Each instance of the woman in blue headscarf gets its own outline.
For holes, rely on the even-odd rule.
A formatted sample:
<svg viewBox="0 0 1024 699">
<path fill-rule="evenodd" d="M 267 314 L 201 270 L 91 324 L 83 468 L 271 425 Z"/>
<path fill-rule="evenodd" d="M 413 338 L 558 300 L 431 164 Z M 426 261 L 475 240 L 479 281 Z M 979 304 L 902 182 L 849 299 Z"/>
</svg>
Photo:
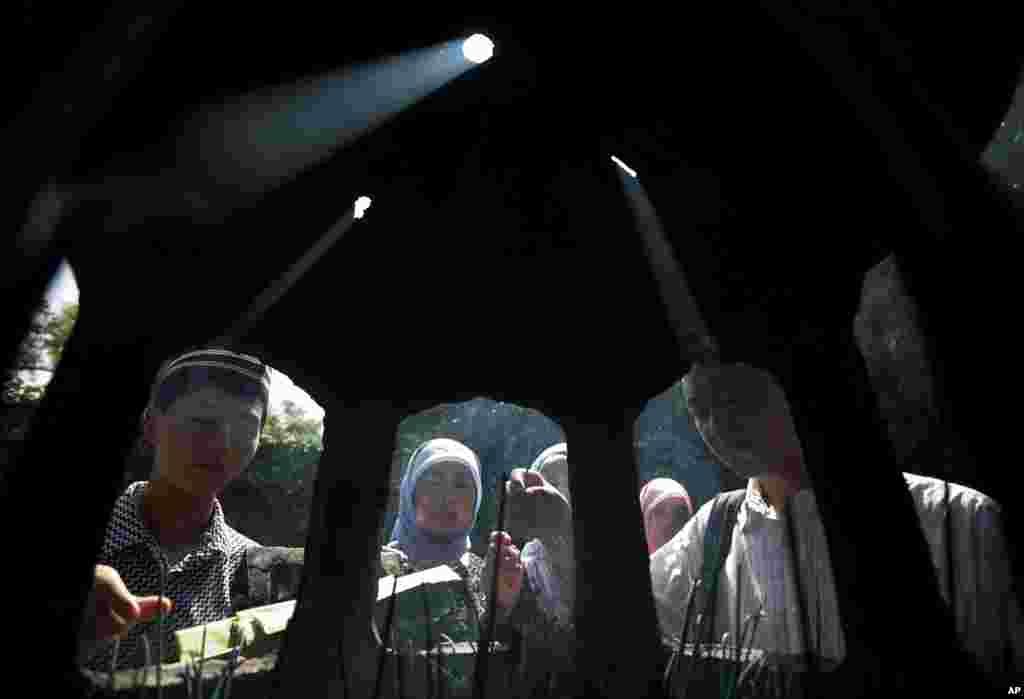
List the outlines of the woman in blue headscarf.
<svg viewBox="0 0 1024 699">
<path fill-rule="evenodd" d="M 423 443 L 412 454 L 401 483 L 399 510 L 392 532 L 391 540 L 382 550 L 382 566 L 386 574 L 403 574 L 443 565 L 449 566 L 465 581 L 475 604 L 478 618 L 482 618 L 486 609 L 486 591 L 482 583 L 485 561 L 470 550 L 469 534 L 473 528 L 480 508 L 482 490 L 479 459 L 475 453 L 465 445 L 453 439 L 437 438 Z M 509 565 L 522 570 L 517 556 Z"/>
<path fill-rule="evenodd" d="M 410 643 L 417 648 L 428 648 L 444 636 L 455 642 L 478 642 L 487 623 L 486 615 L 489 587 L 485 582 L 485 560 L 471 551 L 469 535 L 473 528 L 480 508 L 482 491 L 479 458 L 467 446 L 453 439 L 435 438 L 420 445 L 411 456 L 401 482 L 399 509 L 389 542 L 381 551 L 382 574 L 399 576 L 444 566 L 455 572 L 465 585 L 431 587 L 433 591 L 398 598 L 392 630 L 397 644 Z M 503 641 L 507 634 L 503 620 L 511 603 L 510 591 L 517 589 L 523 577 L 524 567 L 514 546 L 503 548 L 496 599 L 496 640 Z M 472 655 L 451 657 L 445 662 L 450 691 L 473 690 L 469 682 L 473 675 Z M 425 603 L 429 609 L 430 628 L 424 628 Z"/>
</svg>

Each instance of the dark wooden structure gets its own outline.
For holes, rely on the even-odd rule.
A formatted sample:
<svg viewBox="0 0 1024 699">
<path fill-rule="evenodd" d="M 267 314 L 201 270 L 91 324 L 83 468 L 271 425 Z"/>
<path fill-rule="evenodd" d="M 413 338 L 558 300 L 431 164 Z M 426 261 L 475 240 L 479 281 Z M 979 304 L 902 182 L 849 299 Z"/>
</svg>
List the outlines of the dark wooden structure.
<svg viewBox="0 0 1024 699">
<path fill-rule="evenodd" d="M 906 9 L 875 17 L 850 11 L 802 10 L 784 2 L 740 9 L 637 14 L 621 7 L 561 24 L 548 17 L 452 17 L 310 6 L 241 11 L 177 2 L 142 16 L 136 4 L 121 3 L 107 14 L 83 5 L 50 17 L 41 4 L 7 29 L 20 35 L 22 77 L 14 80 L 4 151 L 14 172 L 4 202 L 2 347 L 10 358 L 60 257 L 70 260 L 81 289 L 81 316 L 21 458 L 8 475 L 0 506 L 1 529 L 29 537 L 0 594 L 28 636 L 52 639 L 48 661 L 30 641 L 7 653 L 13 665 L 79 686 L 71 658 L 91 570 L 152 375 L 166 354 L 216 337 L 363 192 L 375 197 L 371 212 L 240 340 L 307 389 L 328 413 L 298 611 L 276 670 L 281 697 L 301 680 L 305 696 L 368 696 L 373 677 L 369 615 L 375 547 L 396 425 L 403 416 L 439 402 L 485 396 L 535 407 L 560 422 L 587 477 L 573 482 L 579 574 L 579 696 L 655 696 L 662 663 L 634 485 L 632 423 L 644 403 L 686 372 L 609 155 L 615 153 L 638 170 L 725 357 L 765 366 L 780 375 L 794 403 L 833 554 L 846 633 L 858 648 L 856 677 L 921 691 L 976 680 L 957 651 L 907 495 L 887 448 L 851 329 L 863 274 L 893 250 L 922 309 L 944 407 L 975 452 L 973 462 L 958 464 L 958 479 L 1003 500 L 1011 542 L 1024 533 L 1009 483 L 1014 475 L 999 437 L 1015 432 L 995 407 L 1013 376 L 1009 345 L 1013 260 L 1005 254 L 1019 231 L 1019 218 L 976 161 L 1011 100 L 1021 63 L 1005 19 L 930 8 L 928 23 Z M 178 140 L 182 120 L 201 104 L 478 31 L 494 35 L 501 53 L 343 150 L 264 192 L 209 177 L 195 143 Z M 59 190 L 107 183 L 103 193 L 47 217 L 37 194 L 51 181 Z"/>
</svg>

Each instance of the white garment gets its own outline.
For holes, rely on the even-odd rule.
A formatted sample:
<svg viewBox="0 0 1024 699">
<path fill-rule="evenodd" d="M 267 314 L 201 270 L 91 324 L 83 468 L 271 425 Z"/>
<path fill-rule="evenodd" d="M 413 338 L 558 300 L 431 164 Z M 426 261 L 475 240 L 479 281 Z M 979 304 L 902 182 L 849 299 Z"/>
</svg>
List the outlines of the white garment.
<svg viewBox="0 0 1024 699">
<path fill-rule="evenodd" d="M 953 537 L 954 585 L 956 592 L 956 618 L 957 630 L 967 649 L 975 655 L 986 669 L 996 668 L 996 656 L 1008 640 L 1017 672 L 1024 672 L 1024 619 L 1012 588 L 1012 576 L 1001 523 L 1000 505 L 986 494 L 950 482 L 949 495 Z M 944 518 L 946 513 L 944 481 L 911 474 L 904 474 L 916 505 L 944 599 L 949 602 L 947 579 L 947 554 L 945 546 Z"/>
<path fill-rule="evenodd" d="M 736 634 L 735 604 L 741 584 L 741 620 L 761 607 L 765 611 L 751 645 L 771 653 L 797 654 L 804 648 L 797 593 L 790 569 L 792 559 L 786 537 L 786 520 L 765 503 L 750 483 L 733 532 L 730 549 L 719 584 L 714 638 L 719 641 L 725 631 Z M 950 501 L 954 516 L 953 531 L 958 628 L 966 647 L 991 670 L 998 661 L 998 650 L 1006 639 L 1010 642 L 1018 668 L 1024 669 L 1024 634 L 1019 608 L 1010 588 L 1011 579 L 1000 526 L 998 503 L 978 491 L 950 483 Z M 820 657 L 841 661 L 846 653 L 827 542 L 812 490 L 802 490 L 790 500 L 805 592 L 812 643 Z M 708 501 L 674 538 L 651 556 L 652 586 L 663 634 L 675 638 L 681 633 L 685 603 L 693 582 L 701 576 L 703 561 L 703 541 L 712 503 Z M 904 473 L 945 595 L 944 481 Z"/>
</svg>

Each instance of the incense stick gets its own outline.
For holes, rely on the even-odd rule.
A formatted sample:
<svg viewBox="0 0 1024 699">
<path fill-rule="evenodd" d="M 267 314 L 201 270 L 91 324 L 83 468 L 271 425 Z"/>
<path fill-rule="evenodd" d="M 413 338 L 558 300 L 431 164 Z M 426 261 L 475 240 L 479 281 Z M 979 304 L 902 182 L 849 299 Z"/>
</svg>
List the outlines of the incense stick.
<svg viewBox="0 0 1024 699">
<path fill-rule="evenodd" d="M 156 668 L 157 682 L 157 699 L 161 699 L 162 695 L 162 665 L 164 661 L 164 621 L 163 606 L 162 602 L 166 592 L 166 585 L 167 571 L 165 565 L 165 560 L 161 554 L 159 557 L 160 577 L 160 590 L 158 600 L 158 660 Z"/>
<path fill-rule="evenodd" d="M 426 635 L 425 644 L 426 652 L 424 665 L 426 673 L 427 695 L 428 699 L 434 699 L 433 665 L 430 659 L 430 653 L 433 647 L 432 621 L 429 598 L 426 592 L 426 587 L 422 586 L 420 589 L 424 607 L 426 630 Z M 440 662 L 440 655 L 438 655 L 438 662 Z M 441 647 L 438 643 L 438 651 Z"/>
<path fill-rule="evenodd" d="M 138 686 L 140 698 L 144 694 L 146 681 L 148 680 L 149 666 L 151 662 L 151 655 L 149 641 L 148 637 L 143 633 L 140 637 L 143 646 L 144 654 L 144 662 L 142 679 L 140 688 Z"/>
<path fill-rule="evenodd" d="M 379 699 L 382 686 L 385 660 L 387 653 L 389 644 L 391 643 L 391 631 L 397 596 L 397 587 L 398 577 L 397 573 L 394 577 L 392 593 L 390 598 L 384 633 L 379 654 L 374 694 L 374 699 Z"/>
<path fill-rule="evenodd" d="M 689 633 L 694 604 L 698 591 L 702 586 L 703 580 L 699 578 L 691 587 L 688 595 L 684 613 L 682 631 L 679 641 L 679 645 L 673 652 L 670 658 L 668 667 L 666 669 L 663 685 L 666 693 L 668 692 L 679 666 L 679 658 L 681 653 L 685 658 L 685 647 Z"/>
<path fill-rule="evenodd" d="M 108 688 L 112 693 L 114 690 L 114 675 L 116 668 L 118 658 L 120 642 L 120 636 L 114 638 L 114 641 L 112 655 L 109 670 Z"/>
<path fill-rule="evenodd" d="M 734 640 L 733 665 L 730 669 L 731 686 L 728 692 L 730 698 L 735 697 L 737 692 L 740 667 L 739 667 L 741 648 L 743 637 L 743 631 L 741 622 L 742 614 L 743 576 L 743 564 L 742 557 L 737 558 L 736 574 L 735 627 L 736 634 Z"/>
<path fill-rule="evenodd" d="M 502 541 L 500 536 L 497 541 L 493 565 L 490 596 L 487 601 L 487 626 L 483 641 L 485 648 L 482 656 L 478 649 L 474 678 L 475 682 L 474 693 L 475 699 L 485 699 L 492 640 L 496 621 L 496 601 L 502 550 Z M 505 511 L 507 486 L 509 478 L 507 473 L 502 473 L 498 496 L 498 507 L 497 532 L 504 532 L 505 523 L 504 519 Z"/>
<path fill-rule="evenodd" d="M 207 624 L 204 623 L 202 640 L 198 667 L 197 686 L 197 696 L 202 697 L 202 690 L 204 682 L 203 672 L 205 660 L 205 653 L 207 637 Z"/>
<path fill-rule="evenodd" d="M 798 548 L 793 512 L 794 503 L 791 502 L 784 512 L 786 523 L 786 533 L 791 554 L 791 562 L 797 595 L 798 611 L 800 618 L 801 630 L 804 650 L 803 655 L 808 664 L 807 671 L 816 682 L 819 669 L 817 655 L 820 649 L 811 650 L 810 622 L 807 610 L 808 605 L 807 594 L 801 572 L 801 561 Z"/>
</svg>

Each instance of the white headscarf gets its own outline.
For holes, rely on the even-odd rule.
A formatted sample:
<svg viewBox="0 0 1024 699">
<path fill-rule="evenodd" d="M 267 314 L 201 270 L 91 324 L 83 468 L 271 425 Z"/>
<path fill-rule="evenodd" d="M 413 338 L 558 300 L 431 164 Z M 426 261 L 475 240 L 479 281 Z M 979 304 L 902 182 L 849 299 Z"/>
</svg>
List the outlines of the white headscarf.
<svg viewBox="0 0 1024 699">
<path fill-rule="evenodd" d="M 567 503 L 571 503 L 571 497 L 569 485 L 567 453 L 567 442 L 562 442 L 551 446 L 541 452 L 528 469 L 538 473 L 554 486 L 563 496 Z"/>
</svg>

